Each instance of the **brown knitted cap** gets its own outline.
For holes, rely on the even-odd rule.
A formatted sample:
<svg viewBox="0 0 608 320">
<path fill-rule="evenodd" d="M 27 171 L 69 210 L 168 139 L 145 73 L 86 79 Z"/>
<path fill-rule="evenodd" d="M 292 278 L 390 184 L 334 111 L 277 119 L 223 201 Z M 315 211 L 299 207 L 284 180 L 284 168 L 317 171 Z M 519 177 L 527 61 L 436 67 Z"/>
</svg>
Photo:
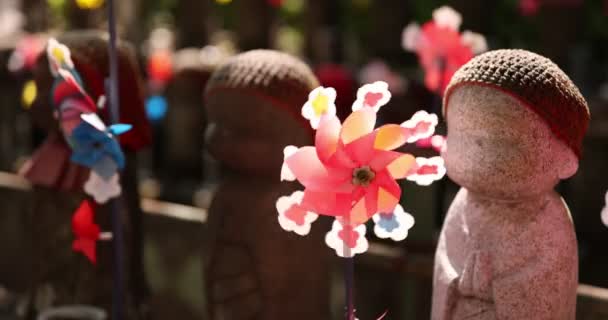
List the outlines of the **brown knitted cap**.
<svg viewBox="0 0 608 320">
<path fill-rule="evenodd" d="M 301 108 L 308 98 L 309 92 L 316 88 L 319 84 L 311 69 L 304 63 L 295 57 L 287 54 L 272 50 L 252 50 L 237 55 L 229 59 L 213 73 L 207 85 L 205 94 L 207 98 L 219 90 L 236 90 L 267 98 L 279 107 L 284 108 L 298 118 L 302 118 L 300 114 Z"/>
<path fill-rule="evenodd" d="M 588 126 L 590 115 L 587 103 L 577 88 L 563 71 L 555 64 L 547 58 L 525 50 L 495 50 L 475 57 L 457 71 L 452 78 L 444 94 L 443 112 L 446 116 L 450 95 L 460 85 L 471 84 L 489 86 L 500 90 L 516 98 L 542 117 L 549 125 L 556 136 L 567 144 L 580 159 L 583 138 Z"/>
</svg>

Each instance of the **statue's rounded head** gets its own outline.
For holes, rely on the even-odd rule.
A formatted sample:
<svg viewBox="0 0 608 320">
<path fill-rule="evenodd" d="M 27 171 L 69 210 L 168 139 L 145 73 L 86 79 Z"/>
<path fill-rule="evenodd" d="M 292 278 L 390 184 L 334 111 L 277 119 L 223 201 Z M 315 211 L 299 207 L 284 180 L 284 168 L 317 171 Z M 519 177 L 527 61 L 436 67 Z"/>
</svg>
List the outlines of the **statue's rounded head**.
<svg viewBox="0 0 608 320">
<path fill-rule="evenodd" d="M 301 109 L 308 97 L 309 92 L 318 86 L 318 82 L 310 68 L 304 63 L 291 55 L 271 50 L 254 50 L 235 55 L 215 70 L 208 82 L 205 93 L 205 108 L 207 112 L 208 122 L 206 134 L 207 147 L 211 154 L 222 163 L 230 168 L 238 171 L 264 175 L 275 174 L 277 181 L 283 159 L 283 148 L 288 145 L 302 146 L 311 143 L 313 135 L 309 124 L 301 115 Z"/>
<path fill-rule="evenodd" d="M 445 92 L 443 110 L 448 126 L 447 146 L 444 156 L 450 178 L 466 188 L 494 197 L 507 199 L 529 196 L 550 190 L 562 179 L 570 177 L 577 171 L 583 137 L 587 129 L 590 116 L 586 101 L 567 75 L 555 64 L 545 57 L 523 50 L 496 50 L 481 55 L 471 60 L 456 72 Z"/>
</svg>

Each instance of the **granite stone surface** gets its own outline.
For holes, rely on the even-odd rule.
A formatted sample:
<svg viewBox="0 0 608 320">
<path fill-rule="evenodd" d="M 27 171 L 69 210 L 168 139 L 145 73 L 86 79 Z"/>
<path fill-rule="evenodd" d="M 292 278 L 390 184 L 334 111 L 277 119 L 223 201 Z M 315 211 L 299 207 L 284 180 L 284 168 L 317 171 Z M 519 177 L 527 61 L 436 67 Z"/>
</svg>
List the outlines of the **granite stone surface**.
<svg viewBox="0 0 608 320">
<path fill-rule="evenodd" d="M 555 136 L 545 119 L 510 94 L 492 87 L 469 84 L 457 87 L 451 94 L 446 116 L 448 126 L 447 149 L 444 153 L 448 176 L 462 187 L 449 209 L 441 232 L 435 258 L 432 320 L 489 319 L 528 319 L 575 320 L 576 294 L 578 279 L 578 263 L 576 238 L 570 213 L 564 201 L 553 189 L 560 180 L 571 176 L 578 170 L 578 159 L 573 150 Z"/>
</svg>

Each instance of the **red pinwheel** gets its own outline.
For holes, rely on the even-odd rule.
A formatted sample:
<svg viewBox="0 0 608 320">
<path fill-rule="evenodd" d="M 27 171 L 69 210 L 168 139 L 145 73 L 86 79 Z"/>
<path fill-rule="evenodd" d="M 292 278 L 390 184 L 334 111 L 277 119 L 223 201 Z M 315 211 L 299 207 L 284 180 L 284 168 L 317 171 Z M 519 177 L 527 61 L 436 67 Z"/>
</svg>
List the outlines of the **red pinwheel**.
<svg viewBox="0 0 608 320">
<path fill-rule="evenodd" d="M 114 124 L 108 127 L 103 122 L 97 114 L 99 108 L 83 88 L 80 75 L 74 67 L 74 63 L 71 58 L 71 53 L 67 47 L 54 39 L 50 39 L 47 48 L 50 69 L 55 79 L 51 94 L 61 129 L 65 138 L 72 150 L 71 161 L 91 169 L 89 177 L 84 186 L 84 191 L 93 197 L 99 203 L 104 203 L 120 194 L 121 190 L 118 173 L 124 166 L 124 156 L 117 137 L 131 129 L 131 125 L 123 124 Z M 103 104 L 104 99 L 100 99 L 100 104 Z"/>
<path fill-rule="evenodd" d="M 72 249 L 76 252 L 80 252 L 84 255 L 94 264 L 96 264 L 96 244 L 100 237 L 101 232 L 99 226 L 94 221 L 94 206 L 90 201 L 86 200 L 81 203 L 81 204 L 72 217 L 72 230 L 75 236 L 72 246 Z"/>
</svg>

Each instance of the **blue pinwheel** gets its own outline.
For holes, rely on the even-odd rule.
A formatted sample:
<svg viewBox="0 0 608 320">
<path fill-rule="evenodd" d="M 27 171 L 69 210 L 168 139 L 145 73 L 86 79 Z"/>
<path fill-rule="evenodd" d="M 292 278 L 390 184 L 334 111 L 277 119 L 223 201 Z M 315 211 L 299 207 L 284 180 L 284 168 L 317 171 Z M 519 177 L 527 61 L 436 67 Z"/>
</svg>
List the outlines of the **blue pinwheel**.
<svg viewBox="0 0 608 320">
<path fill-rule="evenodd" d="M 132 126 L 128 124 L 117 124 L 106 127 L 95 113 L 81 115 L 82 122 L 73 130 L 70 138 L 73 148 L 71 159 L 74 162 L 90 168 L 102 177 L 107 178 L 111 177 L 116 171 L 123 168 L 125 164 L 125 158 L 116 137 L 130 130 Z"/>
</svg>

